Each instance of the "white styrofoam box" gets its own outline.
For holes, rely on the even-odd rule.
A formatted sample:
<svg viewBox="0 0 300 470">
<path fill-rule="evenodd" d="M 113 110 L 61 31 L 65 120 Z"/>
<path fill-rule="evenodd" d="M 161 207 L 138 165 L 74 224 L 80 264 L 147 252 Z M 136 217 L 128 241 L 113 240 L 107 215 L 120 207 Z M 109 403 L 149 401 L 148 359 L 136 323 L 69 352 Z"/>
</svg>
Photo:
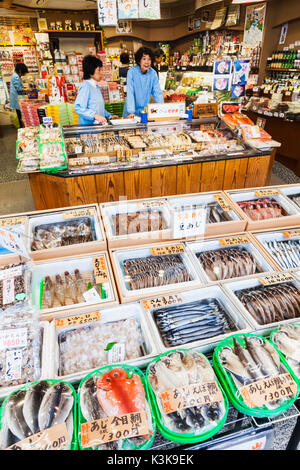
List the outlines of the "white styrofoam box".
<svg viewBox="0 0 300 470">
<path fill-rule="evenodd" d="M 283 185 L 278 187 L 278 189 L 282 194 L 286 196 L 294 207 L 297 212 L 300 212 L 300 207 L 294 202 L 289 197 L 298 194 L 300 194 L 300 184 L 294 184 L 296 185 L 290 184 L 288 185 Z"/>
<path fill-rule="evenodd" d="M 243 304 L 238 298 L 235 293 L 238 291 L 246 289 L 263 287 L 263 285 L 259 279 L 265 277 L 266 273 L 255 277 L 247 278 L 239 280 L 235 280 L 227 282 L 222 283 L 221 287 L 236 304 L 238 308 L 241 313 L 246 319 L 251 326 L 255 331 L 271 329 L 275 327 L 280 323 L 288 323 L 296 320 L 293 318 L 265 324 L 259 324 L 246 308 Z M 300 289 L 300 282 L 296 279 L 290 282 L 298 289 Z M 276 275 L 280 273 L 276 272 L 273 272 L 275 273 L 270 273 Z M 276 283 L 274 286 L 276 287 Z"/>
<path fill-rule="evenodd" d="M 115 306 L 110 308 L 104 308 L 100 310 L 101 320 L 95 324 L 113 323 L 126 320 L 126 319 L 133 318 L 137 321 L 143 341 L 142 345 L 145 355 L 129 360 L 126 359 L 121 362 L 138 367 L 144 367 L 159 353 L 152 335 L 149 329 L 145 315 L 139 303 L 132 303 Z M 85 324 L 73 327 L 64 328 L 56 330 L 56 319 L 51 322 L 50 328 L 51 332 L 51 345 L 52 345 L 50 358 L 52 377 L 65 380 L 72 383 L 78 382 L 89 373 L 93 370 L 106 365 L 100 362 L 96 368 L 81 370 L 76 373 L 65 375 L 59 375 L 59 349 L 58 334 L 68 330 L 82 328 L 86 326 L 93 326 L 94 323 Z M 76 360 L 76 352 L 74 352 L 74 360 Z M 90 309 L 89 312 L 95 311 Z M 61 315 L 59 318 L 63 318 Z"/>
<path fill-rule="evenodd" d="M 200 276 L 204 281 L 206 283 L 216 282 L 217 280 L 214 281 L 209 278 L 196 254 L 202 252 L 218 250 L 226 250 L 229 248 L 242 248 L 247 250 L 253 257 L 257 263 L 257 264 L 262 270 L 262 272 L 270 272 L 274 271 L 274 266 L 270 265 L 264 256 L 259 250 L 252 242 L 249 238 L 249 243 L 243 243 L 236 245 L 232 245 L 224 247 L 218 239 L 208 239 L 208 240 L 189 242 L 186 243 L 187 248 L 191 251 L 194 262 L 196 267 L 199 271 Z M 245 234 L 241 234 L 238 236 L 248 236 Z M 239 276 L 239 277 L 245 277 L 243 276 Z M 246 273 L 245 276 L 248 276 Z"/>
<path fill-rule="evenodd" d="M 196 348 L 202 345 L 218 342 L 224 338 L 234 333 L 247 333 L 253 330 L 252 329 L 249 323 L 243 315 L 241 315 L 235 303 L 231 301 L 230 297 L 225 293 L 217 283 L 208 286 L 200 287 L 196 290 L 196 289 L 185 291 L 178 290 L 175 294 L 177 294 L 182 298 L 182 302 L 173 304 L 175 310 L 177 305 L 183 305 L 188 303 L 212 298 L 217 300 L 223 308 L 230 323 L 232 323 L 235 329 L 234 331 L 211 337 L 189 342 L 175 346 L 168 347 L 164 342 L 160 330 L 155 321 L 153 310 L 159 310 L 165 307 L 160 307 L 156 309 L 149 309 L 147 306 L 147 302 L 152 299 L 147 299 L 140 301 L 143 308 L 153 334 L 158 349 L 162 352 L 168 351 L 177 348 Z"/>
<path fill-rule="evenodd" d="M 88 256 L 61 258 L 47 261 L 35 262 L 32 271 L 32 302 L 34 307 L 39 311 L 40 315 L 67 310 L 71 308 L 75 308 L 86 307 L 92 305 L 87 302 L 81 302 L 76 304 L 57 307 L 40 309 L 41 287 L 41 283 L 46 276 L 54 276 L 57 274 L 61 275 L 64 280 L 64 271 L 68 271 L 71 275 L 75 269 L 79 269 L 80 273 L 93 272 L 93 258 L 103 255 L 105 258 L 109 276 L 108 282 L 104 283 L 103 287 L 106 291 L 107 298 L 103 299 L 100 299 L 92 303 L 95 304 L 104 305 L 110 302 L 114 302 L 117 301 L 113 286 L 113 279 L 110 275 L 109 262 L 107 253 L 99 253 Z"/>
</svg>

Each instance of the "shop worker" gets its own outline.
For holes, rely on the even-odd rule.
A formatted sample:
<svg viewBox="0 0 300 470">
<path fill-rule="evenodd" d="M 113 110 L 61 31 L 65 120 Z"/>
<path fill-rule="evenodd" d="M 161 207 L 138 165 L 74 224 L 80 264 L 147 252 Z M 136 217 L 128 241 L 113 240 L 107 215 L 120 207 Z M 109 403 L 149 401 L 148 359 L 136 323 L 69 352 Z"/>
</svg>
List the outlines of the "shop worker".
<svg viewBox="0 0 300 470">
<path fill-rule="evenodd" d="M 127 52 L 124 52 L 120 54 L 120 61 L 122 65 L 123 66 L 119 67 L 119 76 L 120 80 L 121 78 L 126 79 L 127 77 L 128 72 L 129 68 L 129 64 L 130 60 L 129 55 Z"/>
<path fill-rule="evenodd" d="M 164 58 L 164 54 L 163 50 L 159 48 L 154 51 L 154 61 L 152 66 L 153 68 L 156 72 L 158 74 L 159 71 L 158 66 L 161 65 L 162 62 Z"/>
<path fill-rule="evenodd" d="M 22 126 L 21 112 L 18 101 L 18 95 L 24 95 L 24 85 L 21 77 L 25 76 L 28 72 L 27 66 L 23 63 L 16 63 L 15 70 L 11 77 L 10 86 L 10 108 L 15 109 L 19 120 L 20 125 Z"/>
<path fill-rule="evenodd" d="M 123 114 L 124 117 L 130 117 L 139 116 L 146 106 L 150 103 L 151 95 L 156 103 L 163 103 L 164 101 L 163 94 L 160 87 L 157 74 L 152 67 L 153 59 L 153 54 L 150 48 L 142 47 L 138 49 L 135 55 L 135 60 L 137 65 L 129 69 L 127 76 L 127 94 Z"/>
<path fill-rule="evenodd" d="M 105 109 L 103 96 L 98 83 L 103 80 L 102 65 L 102 61 L 96 57 L 91 55 L 88 55 L 83 58 L 83 73 L 84 82 L 80 85 L 75 102 L 74 109 L 79 116 L 78 125 L 90 125 L 99 123 L 104 125 L 110 117 L 114 118 L 118 118 L 118 116 L 113 116 Z"/>
</svg>

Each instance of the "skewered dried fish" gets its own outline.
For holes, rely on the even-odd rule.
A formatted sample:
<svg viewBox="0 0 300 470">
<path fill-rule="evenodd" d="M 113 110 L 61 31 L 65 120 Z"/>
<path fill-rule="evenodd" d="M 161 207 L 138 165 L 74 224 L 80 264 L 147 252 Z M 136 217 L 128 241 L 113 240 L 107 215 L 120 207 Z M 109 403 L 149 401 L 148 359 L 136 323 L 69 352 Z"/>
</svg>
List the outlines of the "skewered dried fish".
<svg viewBox="0 0 300 470">
<path fill-rule="evenodd" d="M 58 273 L 55 277 L 55 295 L 59 301 L 62 306 L 66 306 L 65 291 L 62 279 L 60 275 Z"/>
<path fill-rule="evenodd" d="M 44 297 L 47 308 L 51 308 L 53 307 L 54 299 L 54 287 L 51 279 L 50 276 L 46 276 L 44 282 Z"/>
<path fill-rule="evenodd" d="M 75 283 L 77 298 L 77 303 L 80 302 L 80 299 L 84 300 L 83 295 L 84 291 L 85 293 L 87 289 L 86 284 L 80 273 L 79 269 L 75 269 L 74 273 L 75 275 Z"/>
<path fill-rule="evenodd" d="M 64 271 L 66 272 L 64 273 L 66 285 L 67 293 L 72 300 L 74 304 L 77 303 L 78 303 L 78 301 L 76 293 L 76 288 L 75 283 L 72 277 L 68 271 Z"/>
<path fill-rule="evenodd" d="M 157 210 L 150 209 L 148 210 L 139 211 L 131 213 L 120 213 L 112 216 L 112 221 L 115 231 L 116 236 L 121 235 L 125 235 L 133 233 L 146 232 L 158 230 L 163 230 L 167 228 L 167 224 L 165 220 L 161 211 Z"/>
<path fill-rule="evenodd" d="M 276 241 L 276 240 L 272 241 L 264 242 L 264 246 L 266 247 L 268 251 L 275 259 L 280 265 L 284 269 L 288 269 L 295 268 L 300 266 L 300 240 L 296 240 L 289 239 L 289 240 Z"/>
<path fill-rule="evenodd" d="M 251 220 L 265 220 L 271 218 L 275 218 L 284 216 L 288 215 L 287 211 L 273 198 L 258 198 L 258 199 L 246 201 L 239 201 L 238 204 L 239 206 Z"/>
</svg>

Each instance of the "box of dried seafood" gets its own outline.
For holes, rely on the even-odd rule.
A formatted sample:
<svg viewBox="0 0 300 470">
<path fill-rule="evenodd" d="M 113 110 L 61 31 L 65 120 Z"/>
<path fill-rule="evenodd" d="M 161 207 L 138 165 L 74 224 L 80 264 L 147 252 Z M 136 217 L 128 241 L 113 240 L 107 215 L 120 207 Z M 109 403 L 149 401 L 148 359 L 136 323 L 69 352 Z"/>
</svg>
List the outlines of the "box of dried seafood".
<svg viewBox="0 0 300 470">
<path fill-rule="evenodd" d="M 274 266 L 279 270 L 294 270 L 300 268 L 300 228 L 292 228 L 290 229 L 284 229 L 276 231 L 252 232 L 251 234 L 261 246 L 261 250 L 266 254 L 264 255 L 272 258 Z"/>
<path fill-rule="evenodd" d="M 178 214 L 182 213 L 184 217 L 187 212 L 199 209 L 206 212 L 206 220 L 203 221 L 205 225 L 204 229 L 199 231 L 199 235 L 193 235 L 194 238 L 203 238 L 203 236 L 214 236 L 245 232 L 246 224 L 245 218 L 241 216 L 239 212 L 235 209 L 234 205 L 222 191 L 217 191 L 215 192 L 199 193 L 176 196 L 170 196 L 166 198 L 170 207 L 172 226 L 173 231 L 174 229 L 175 222 L 178 218 Z M 179 236 L 178 238 L 184 238 Z"/>
<path fill-rule="evenodd" d="M 28 216 L 27 239 L 27 247 L 33 260 L 46 260 L 52 258 L 56 258 L 60 256 L 80 254 L 106 250 L 107 246 L 100 214 L 99 208 L 97 204 L 90 204 L 92 205 L 70 207 L 44 211 L 39 211 Z"/>
<path fill-rule="evenodd" d="M 296 206 L 296 207 L 299 213 L 300 209 L 300 184 L 290 184 L 286 185 L 282 185 L 278 186 L 278 190 L 289 199 L 290 199 L 292 203 Z"/>
<path fill-rule="evenodd" d="M 286 360 L 299 380 L 300 378 L 300 322 L 295 321 L 287 324 L 280 324 L 277 328 L 272 331 L 270 336 L 270 340 L 284 356 Z"/>
<path fill-rule="evenodd" d="M 106 203 L 100 204 L 100 209 L 109 249 L 120 248 L 131 246 L 143 245 L 147 243 L 154 243 L 172 239 L 171 226 L 170 211 L 165 199 L 161 198 L 145 199 Z"/>
<path fill-rule="evenodd" d="M 150 361 L 159 352 L 152 336 L 149 331 L 144 312 L 138 303 L 131 303 L 108 308 L 90 309 L 84 313 L 71 313 L 67 316 L 57 316 L 51 323 L 51 337 L 52 351 L 51 358 L 52 376 L 73 382 L 79 381 L 87 374 L 97 368 L 113 364 L 124 363 L 144 368 Z"/>
<path fill-rule="evenodd" d="M 256 277 L 246 278 L 241 280 L 225 281 L 220 285 L 224 290 L 237 305 L 241 313 L 247 320 L 254 330 L 266 330 L 276 326 L 279 323 L 287 323 L 300 317 L 300 283 L 291 272 L 286 271 L 257 275 Z"/>
<path fill-rule="evenodd" d="M 200 241 L 188 242 L 186 244 L 187 249 L 192 253 L 193 260 L 201 278 L 206 283 L 254 275 L 264 272 L 271 272 L 277 269 L 277 265 L 270 262 L 266 258 L 263 252 L 260 251 L 259 247 L 247 233 L 220 238 L 213 238 Z"/>
<path fill-rule="evenodd" d="M 84 256 L 59 258 L 46 261 L 35 262 L 32 271 L 32 302 L 34 307 L 39 311 L 40 319 L 46 320 L 50 320 L 60 315 L 62 311 L 75 310 L 81 309 L 92 305 L 107 306 L 118 304 L 118 299 L 109 258 L 107 252 L 99 252 Z"/>
<path fill-rule="evenodd" d="M 226 336 L 234 332 L 248 332 L 252 329 L 247 321 L 239 312 L 236 306 L 223 291 L 217 283 L 209 286 L 199 287 L 197 290 L 179 291 L 170 294 L 147 299 L 140 301 L 141 306 L 142 306 L 158 348 L 160 352 L 164 352 L 173 348 L 180 347 L 184 347 L 195 348 L 201 345 L 219 341 Z"/>
<path fill-rule="evenodd" d="M 233 205 L 238 213 L 247 220 L 247 231 L 252 231 L 266 229 L 274 229 L 282 227 L 292 227 L 300 224 L 300 214 L 293 203 L 275 187 L 265 187 L 261 188 L 252 188 L 241 190 L 224 191 L 231 200 Z"/>
<path fill-rule="evenodd" d="M 158 294 L 166 294 L 179 289 L 183 290 L 192 288 L 201 285 L 201 281 L 184 244 L 180 243 L 170 243 L 147 245 L 136 248 L 110 250 L 110 256 L 121 303 L 132 302 Z"/>
</svg>

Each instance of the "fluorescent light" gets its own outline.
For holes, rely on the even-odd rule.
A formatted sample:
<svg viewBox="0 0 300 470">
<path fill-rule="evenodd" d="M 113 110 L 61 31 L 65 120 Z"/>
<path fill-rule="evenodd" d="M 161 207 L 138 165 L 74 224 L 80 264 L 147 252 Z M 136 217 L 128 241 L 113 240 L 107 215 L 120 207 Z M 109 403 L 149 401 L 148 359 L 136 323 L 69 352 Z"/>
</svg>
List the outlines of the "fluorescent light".
<svg viewBox="0 0 300 470">
<path fill-rule="evenodd" d="M 232 0 L 232 4 L 239 4 L 254 3 L 259 3 L 263 1 L 261 0 Z"/>
</svg>

